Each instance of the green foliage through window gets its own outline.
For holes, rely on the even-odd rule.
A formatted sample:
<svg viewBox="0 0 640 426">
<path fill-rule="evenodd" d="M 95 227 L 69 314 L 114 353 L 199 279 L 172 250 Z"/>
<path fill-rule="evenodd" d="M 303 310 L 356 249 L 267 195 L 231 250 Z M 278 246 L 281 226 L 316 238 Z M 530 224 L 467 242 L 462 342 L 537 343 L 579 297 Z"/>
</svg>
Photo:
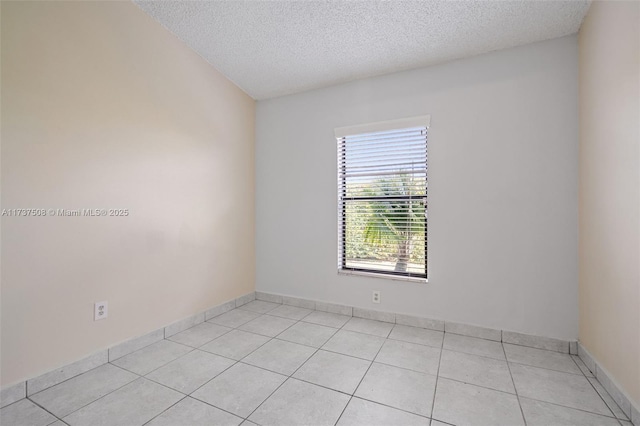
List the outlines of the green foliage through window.
<svg viewBox="0 0 640 426">
<path fill-rule="evenodd" d="M 339 139 L 339 165 L 342 169 L 339 184 L 341 212 L 341 268 L 402 275 L 426 277 L 427 193 L 426 164 L 426 130 L 420 128 L 418 132 L 406 133 L 400 141 L 396 134 L 392 134 L 388 145 L 384 144 L 384 138 L 361 138 L 350 146 L 347 138 Z"/>
</svg>

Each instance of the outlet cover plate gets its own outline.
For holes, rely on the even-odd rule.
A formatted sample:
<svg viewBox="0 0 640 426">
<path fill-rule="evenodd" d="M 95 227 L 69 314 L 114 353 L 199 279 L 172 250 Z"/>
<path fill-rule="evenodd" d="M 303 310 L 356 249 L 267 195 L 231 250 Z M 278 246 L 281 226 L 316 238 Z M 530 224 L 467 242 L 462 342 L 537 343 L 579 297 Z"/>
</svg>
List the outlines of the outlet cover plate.
<svg viewBox="0 0 640 426">
<path fill-rule="evenodd" d="M 94 321 L 96 321 L 104 319 L 108 317 L 108 303 L 107 301 L 103 301 L 101 302 L 96 302 L 94 306 Z"/>
</svg>

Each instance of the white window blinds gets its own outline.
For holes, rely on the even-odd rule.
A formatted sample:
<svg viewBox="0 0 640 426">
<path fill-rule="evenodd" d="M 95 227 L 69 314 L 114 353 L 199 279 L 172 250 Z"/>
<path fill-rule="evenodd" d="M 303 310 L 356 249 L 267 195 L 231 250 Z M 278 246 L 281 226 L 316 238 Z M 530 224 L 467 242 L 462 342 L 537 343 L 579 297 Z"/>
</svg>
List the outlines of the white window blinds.
<svg viewBox="0 0 640 426">
<path fill-rule="evenodd" d="M 387 123 L 379 123 L 371 127 L 376 130 L 354 134 L 358 127 L 336 129 L 338 158 L 338 266 L 341 271 L 365 272 L 427 279 L 427 120 L 399 120 L 396 125 L 412 125 L 399 128 Z"/>
</svg>

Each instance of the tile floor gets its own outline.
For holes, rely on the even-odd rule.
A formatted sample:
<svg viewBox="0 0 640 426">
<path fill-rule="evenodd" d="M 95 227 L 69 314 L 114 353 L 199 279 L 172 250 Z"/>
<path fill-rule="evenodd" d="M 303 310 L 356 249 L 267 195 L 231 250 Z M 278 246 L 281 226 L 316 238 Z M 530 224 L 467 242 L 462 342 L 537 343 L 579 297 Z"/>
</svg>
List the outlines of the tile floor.
<svg viewBox="0 0 640 426">
<path fill-rule="evenodd" d="M 629 421 L 578 358 L 574 356 L 429 330 L 368 320 L 260 301 L 255 301 L 12 404 L 0 410 L 0 425 L 16 425 L 165 426 L 232 425 L 432 425 L 544 426 L 557 425 L 630 426 Z"/>
</svg>

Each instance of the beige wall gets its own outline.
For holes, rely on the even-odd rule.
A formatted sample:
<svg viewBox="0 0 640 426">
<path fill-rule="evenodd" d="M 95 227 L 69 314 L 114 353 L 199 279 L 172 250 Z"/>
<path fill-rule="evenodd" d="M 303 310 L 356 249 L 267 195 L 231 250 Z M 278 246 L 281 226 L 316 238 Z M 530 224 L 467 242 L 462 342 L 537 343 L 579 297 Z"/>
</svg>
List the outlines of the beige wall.
<svg viewBox="0 0 640 426">
<path fill-rule="evenodd" d="M 640 141 L 640 2 L 594 2 L 579 34 L 580 68 L 579 96 L 580 100 L 580 160 L 579 224 L 580 340 L 634 401 L 640 407 Z"/>
<path fill-rule="evenodd" d="M 32 377 L 129 338 L 157 328 L 254 289 L 254 101 L 134 5 L 127 2 L 2 3 L 2 98 L 2 208 L 127 208 L 129 217 L 2 217 L 2 281 L 1 378 L 3 386 Z M 93 322 L 93 303 L 103 300 L 109 301 L 109 319 Z"/>
</svg>

